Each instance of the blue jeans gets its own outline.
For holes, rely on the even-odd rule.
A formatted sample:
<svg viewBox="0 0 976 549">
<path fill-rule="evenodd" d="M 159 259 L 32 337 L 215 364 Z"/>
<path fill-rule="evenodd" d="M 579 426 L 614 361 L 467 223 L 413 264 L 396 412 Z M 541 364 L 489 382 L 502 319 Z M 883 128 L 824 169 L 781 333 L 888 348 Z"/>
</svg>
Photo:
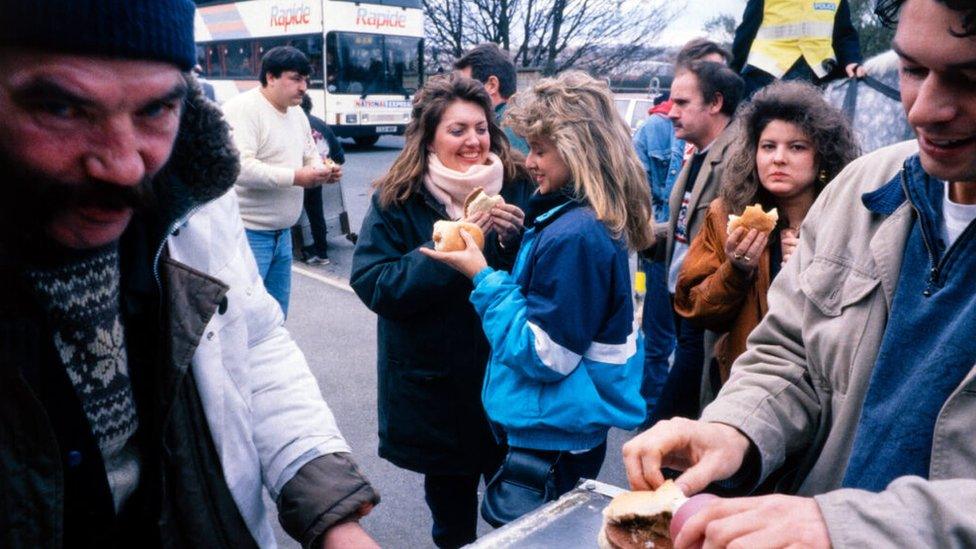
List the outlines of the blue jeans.
<svg viewBox="0 0 976 549">
<path fill-rule="evenodd" d="M 647 285 L 643 309 L 642 329 L 645 337 L 645 349 L 644 372 L 641 388 L 641 394 L 647 406 L 648 415 L 654 409 L 666 381 L 670 365 L 669 359 L 676 345 L 673 311 L 667 285 L 667 271 L 663 262 L 643 261 Z"/>
<path fill-rule="evenodd" d="M 290 229 L 270 230 L 257 230 L 245 229 L 246 235 L 257 264 L 258 270 L 264 282 L 264 286 L 270 295 L 276 299 L 282 308 L 283 313 L 287 316 L 291 281 L 292 243 Z"/>
</svg>

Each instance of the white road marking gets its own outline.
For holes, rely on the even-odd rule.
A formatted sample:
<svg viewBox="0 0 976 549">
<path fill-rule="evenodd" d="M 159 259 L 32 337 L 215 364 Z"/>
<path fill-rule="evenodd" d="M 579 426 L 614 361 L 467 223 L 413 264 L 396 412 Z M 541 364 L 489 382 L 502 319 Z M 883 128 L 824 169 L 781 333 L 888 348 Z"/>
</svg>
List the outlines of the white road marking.
<svg viewBox="0 0 976 549">
<path fill-rule="evenodd" d="M 301 267 L 292 265 L 292 271 L 294 272 L 323 283 L 336 288 L 353 294 L 354 292 L 350 285 L 344 280 L 338 277 L 326 276 Z"/>
</svg>

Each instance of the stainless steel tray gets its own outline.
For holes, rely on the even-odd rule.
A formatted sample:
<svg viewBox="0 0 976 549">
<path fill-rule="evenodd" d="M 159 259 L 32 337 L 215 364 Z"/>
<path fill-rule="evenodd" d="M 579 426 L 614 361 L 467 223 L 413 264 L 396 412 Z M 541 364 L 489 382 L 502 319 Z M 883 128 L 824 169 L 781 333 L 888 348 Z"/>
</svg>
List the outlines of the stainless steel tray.
<svg viewBox="0 0 976 549">
<path fill-rule="evenodd" d="M 483 548 L 557 549 L 588 548 L 596 547 L 598 533 L 602 524 L 602 511 L 613 497 L 626 490 L 594 480 L 583 480 L 577 487 L 560 498 L 515 521 L 480 538 L 475 543 L 466 546 L 474 549 Z"/>
</svg>

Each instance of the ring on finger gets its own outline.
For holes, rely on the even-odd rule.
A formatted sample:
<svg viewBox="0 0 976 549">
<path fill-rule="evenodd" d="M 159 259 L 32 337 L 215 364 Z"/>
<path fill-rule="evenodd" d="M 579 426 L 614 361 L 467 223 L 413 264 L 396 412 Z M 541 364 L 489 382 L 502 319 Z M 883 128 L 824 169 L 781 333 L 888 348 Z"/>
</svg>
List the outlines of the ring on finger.
<svg viewBox="0 0 976 549">
<path fill-rule="evenodd" d="M 736 260 L 741 260 L 743 257 L 743 255 L 737 252 L 733 253 L 733 258 Z"/>
<path fill-rule="evenodd" d="M 750 256 L 742 256 L 742 260 L 743 258 L 746 262 L 750 262 L 752 260 L 748 257 Z"/>
</svg>

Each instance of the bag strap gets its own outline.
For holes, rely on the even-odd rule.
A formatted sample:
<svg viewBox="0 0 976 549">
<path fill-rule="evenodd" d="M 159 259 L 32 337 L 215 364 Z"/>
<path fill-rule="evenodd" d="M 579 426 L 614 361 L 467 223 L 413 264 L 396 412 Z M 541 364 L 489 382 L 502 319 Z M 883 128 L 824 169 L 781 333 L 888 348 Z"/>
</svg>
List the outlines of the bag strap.
<svg viewBox="0 0 976 549">
<path fill-rule="evenodd" d="M 859 80 L 862 81 L 871 88 L 878 92 L 895 101 L 900 102 L 901 98 L 900 91 L 887 85 L 873 77 L 868 75 L 866 75 Z"/>
</svg>

